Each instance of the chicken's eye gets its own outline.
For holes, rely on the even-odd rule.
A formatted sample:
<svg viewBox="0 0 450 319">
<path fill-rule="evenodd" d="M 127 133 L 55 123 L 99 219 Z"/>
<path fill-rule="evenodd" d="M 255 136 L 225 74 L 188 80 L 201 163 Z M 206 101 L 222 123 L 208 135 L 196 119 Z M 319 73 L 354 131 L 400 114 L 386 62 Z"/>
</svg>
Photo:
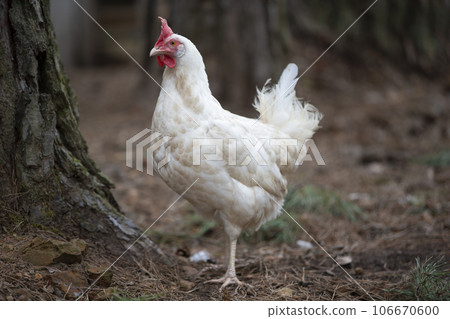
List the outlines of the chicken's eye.
<svg viewBox="0 0 450 319">
<path fill-rule="evenodd" d="M 170 44 L 171 46 L 175 46 L 176 42 L 175 44 L 175 41 L 171 41 Z"/>
</svg>

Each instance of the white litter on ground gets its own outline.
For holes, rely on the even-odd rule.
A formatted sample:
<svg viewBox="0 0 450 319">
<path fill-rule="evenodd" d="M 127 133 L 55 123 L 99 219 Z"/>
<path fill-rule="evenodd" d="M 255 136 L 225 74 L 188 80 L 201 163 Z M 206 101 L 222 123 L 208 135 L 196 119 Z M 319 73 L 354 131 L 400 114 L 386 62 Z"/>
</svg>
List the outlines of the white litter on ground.
<svg viewBox="0 0 450 319">
<path fill-rule="evenodd" d="M 303 249 L 304 249 L 308 250 L 313 248 L 313 245 L 309 242 L 301 240 L 297 240 L 296 245 L 297 243 L 297 246 Z"/>
<path fill-rule="evenodd" d="M 196 262 L 207 261 L 211 259 L 210 253 L 204 250 L 202 250 L 190 256 L 189 260 L 192 262 Z"/>
</svg>

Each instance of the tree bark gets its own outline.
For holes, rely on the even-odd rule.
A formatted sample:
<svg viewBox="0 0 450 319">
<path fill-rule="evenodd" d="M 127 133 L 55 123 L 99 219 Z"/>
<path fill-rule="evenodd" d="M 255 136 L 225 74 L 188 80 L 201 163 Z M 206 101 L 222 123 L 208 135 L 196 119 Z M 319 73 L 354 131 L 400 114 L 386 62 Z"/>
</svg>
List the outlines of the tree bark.
<svg viewBox="0 0 450 319">
<path fill-rule="evenodd" d="M 56 45 L 53 27 L 50 20 L 48 0 L 0 0 L 0 93 L 0 222 L 4 231 L 12 226 L 28 230 L 33 227 L 53 229 L 69 237 L 87 238 L 105 248 L 107 252 L 116 255 L 121 253 L 142 233 L 130 220 L 123 216 L 110 191 L 112 184 L 100 171 L 89 157 L 86 143 L 78 128 L 78 113 L 76 99 L 62 66 Z M 145 235 L 133 249 L 146 249 L 152 257 L 167 258 Z"/>
</svg>

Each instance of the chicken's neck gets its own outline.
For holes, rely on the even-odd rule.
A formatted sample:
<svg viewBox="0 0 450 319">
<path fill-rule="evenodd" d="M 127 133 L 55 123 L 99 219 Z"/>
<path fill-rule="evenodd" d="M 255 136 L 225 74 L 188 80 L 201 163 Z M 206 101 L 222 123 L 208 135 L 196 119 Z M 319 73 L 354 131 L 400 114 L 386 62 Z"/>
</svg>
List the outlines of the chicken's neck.
<svg viewBox="0 0 450 319">
<path fill-rule="evenodd" d="M 162 88 L 153 117 L 153 128 L 165 134 L 176 134 L 182 125 L 187 130 L 190 124 L 193 128 L 198 127 L 198 122 L 220 114 L 223 109 L 213 96 L 210 90 L 204 63 L 200 54 L 194 46 L 187 54 L 177 61 L 177 65 L 173 68 L 166 68 L 163 75 Z"/>
<path fill-rule="evenodd" d="M 196 97 L 203 96 L 211 94 L 208 79 L 203 62 L 202 60 L 199 66 L 200 62 L 194 65 L 188 65 L 185 63 L 180 63 L 174 69 L 166 68 L 164 72 L 162 85 L 164 89 L 169 90 L 174 94 L 178 94 L 188 105 L 185 106 L 193 106 L 195 105 L 190 105 Z"/>
</svg>

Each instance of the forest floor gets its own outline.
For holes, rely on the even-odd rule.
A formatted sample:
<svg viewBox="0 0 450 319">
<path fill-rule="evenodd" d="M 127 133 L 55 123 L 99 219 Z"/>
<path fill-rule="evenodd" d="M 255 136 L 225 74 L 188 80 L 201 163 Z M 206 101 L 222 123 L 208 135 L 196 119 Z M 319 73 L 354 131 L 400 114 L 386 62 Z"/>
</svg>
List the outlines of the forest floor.
<svg viewBox="0 0 450 319">
<path fill-rule="evenodd" d="M 132 260 L 124 258 L 111 268 L 112 279 L 103 286 L 96 285 L 85 296 L 90 299 L 136 300 L 360 300 L 427 299 L 426 295 L 409 283 L 419 270 L 412 271 L 419 257 L 422 264 L 427 258 L 443 256 L 443 262 L 448 264 L 450 257 L 450 107 L 450 83 L 429 81 L 417 75 L 407 75 L 386 67 L 381 70 L 375 65 L 360 69 L 331 56 L 312 68 L 299 84 L 297 93 L 311 101 L 325 115 L 321 129 L 313 138 L 325 161 L 325 167 L 306 162 L 291 179 L 291 191 L 285 207 L 301 227 L 284 215 L 254 234 L 243 234 L 238 242 L 237 257 L 237 272 L 240 280 L 253 286 L 238 289 L 231 285 L 220 293 L 218 284 L 206 284 L 206 280 L 220 277 L 223 273 L 224 242 L 221 231 L 214 223 L 195 214 L 187 201 L 179 201 L 149 230 L 148 235 L 177 263 L 171 268 L 146 258 Z M 125 166 L 125 140 L 149 126 L 158 91 L 150 79 L 144 79 L 135 66 L 108 67 L 70 71 L 71 82 L 79 101 L 81 131 L 88 142 L 90 155 L 116 186 L 114 194 L 124 213 L 143 229 L 147 229 L 171 204 L 178 196 L 158 177 L 145 174 Z M 75 295 L 54 288 L 47 280 L 52 273 L 71 270 L 85 277 L 87 263 L 108 265 L 115 260 L 110 256 L 104 256 L 88 238 L 80 238 L 88 244 L 82 263 L 33 266 L 21 258 L 20 247 L 34 236 L 48 236 L 48 231 L 37 230 L 27 236 L 10 231 L 1 237 L 1 266 L 0 299 L 27 299 L 38 300 L 73 299 Z M 202 250 L 210 255 L 207 261 L 194 262 L 189 259 Z M 439 297 L 449 298 L 448 281 Z M 309 66 L 306 59 L 297 62 L 301 70 Z M 448 273 L 439 280 L 448 280 Z"/>
</svg>

